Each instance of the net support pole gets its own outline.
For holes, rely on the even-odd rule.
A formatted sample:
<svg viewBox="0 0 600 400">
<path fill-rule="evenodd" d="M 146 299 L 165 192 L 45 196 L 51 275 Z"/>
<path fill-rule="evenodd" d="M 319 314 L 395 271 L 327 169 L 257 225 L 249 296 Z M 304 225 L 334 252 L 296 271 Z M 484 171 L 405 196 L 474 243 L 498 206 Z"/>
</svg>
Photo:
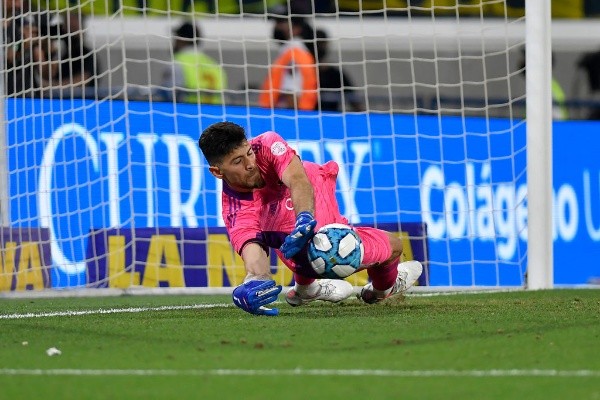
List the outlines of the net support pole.
<svg viewBox="0 0 600 400">
<path fill-rule="evenodd" d="M 8 151 L 6 136 L 5 97 L 5 88 L 4 86 L 6 70 L 6 59 L 4 51 L 5 46 L 4 29 L 0 29 L 0 226 L 7 227 L 10 222 L 10 209 L 8 169 L 8 159 L 7 155 Z M 4 6 L 0 6 L 0 20 L 4 22 Z"/>
<path fill-rule="evenodd" d="M 551 19 L 551 6 L 548 0 L 527 0 L 526 5 L 526 100 L 527 157 L 528 241 L 527 289 L 547 289 L 553 287 L 553 230 L 552 147 L 552 106 L 551 83 L 552 78 Z"/>
</svg>

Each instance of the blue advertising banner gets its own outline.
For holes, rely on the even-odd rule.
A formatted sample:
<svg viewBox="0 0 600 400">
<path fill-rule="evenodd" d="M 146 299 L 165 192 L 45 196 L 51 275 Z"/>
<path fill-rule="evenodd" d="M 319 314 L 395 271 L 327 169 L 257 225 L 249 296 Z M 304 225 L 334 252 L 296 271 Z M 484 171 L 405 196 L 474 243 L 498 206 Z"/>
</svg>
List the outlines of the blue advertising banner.
<svg viewBox="0 0 600 400">
<path fill-rule="evenodd" d="M 554 122 L 553 148 L 554 164 L 553 172 L 554 204 L 553 232 L 554 242 L 554 281 L 558 284 L 575 284 L 600 282 L 600 210 L 600 130 L 600 121 L 580 121 L 576 122 Z"/>
<path fill-rule="evenodd" d="M 196 143 L 201 131 L 212 123 L 226 119 L 243 125 L 252 137 L 270 129 L 278 132 L 296 148 L 303 159 L 319 162 L 334 160 L 341 166 L 338 181 L 338 197 L 341 211 L 355 224 L 424 223 L 428 228 L 429 285 L 521 285 L 526 271 L 527 230 L 525 124 L 502 119 L 377 114 L 359 115 L 300 113 L 230 106 L 202 106 L 198 117 L 198 107 L 184 104 L 73 100 L 6 100 L 7 138 L 9 149 L 11 219 L 13 226 L 41 226 L 49 230 L 53 258 L 52 285 L 57 287 L 87 284 L 88 248 L 96 229 L 111 228 L 197 228 L 220 227 L 220 182 L 211 176 Z M 581 284 L 600 274 L 596 261 L 600 256 L 600 159 L 594 154 L 600 147 L 599 122 L 558 122 L 554 125 L 555 255 L 555 284 Z"/>
</svg>

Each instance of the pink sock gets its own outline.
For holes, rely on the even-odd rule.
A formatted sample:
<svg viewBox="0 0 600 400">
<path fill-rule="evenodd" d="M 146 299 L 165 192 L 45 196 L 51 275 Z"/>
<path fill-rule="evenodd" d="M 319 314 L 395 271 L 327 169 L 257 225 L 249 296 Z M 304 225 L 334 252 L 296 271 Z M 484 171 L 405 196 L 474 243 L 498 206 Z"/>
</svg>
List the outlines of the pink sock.
<svg viewBox="0 0 600 400">
<path fill-rule="evenodd" d="M 299 285 L 309 285 L 315 281 L 315 279 L 314 278 L 310 278 L 294 273 L 294 279 L 296 284 Z"/>
<path fill-rule="evenodd" d="M 372 282 L 374 289 L 381 291 L 385 291 L 391 288 L 395 283 L 398 273 L 397 268 L 399 260 L 399 257 L 386 265 L 381 265 L 376 267 L 368 268 L 367 272 Z"/>
</svg>

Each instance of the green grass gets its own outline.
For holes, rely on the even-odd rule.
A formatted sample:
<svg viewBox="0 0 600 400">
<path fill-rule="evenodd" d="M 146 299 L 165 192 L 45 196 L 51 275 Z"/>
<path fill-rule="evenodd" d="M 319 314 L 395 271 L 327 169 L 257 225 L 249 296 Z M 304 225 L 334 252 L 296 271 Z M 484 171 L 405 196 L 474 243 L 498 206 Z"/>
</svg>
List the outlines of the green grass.
<svg viewBox="0 0 600 400">
<path fill-rule="evenodd" d="M 139 398 L 184 399 L 329 399 L 566 399 L 600 399 L 600 290 L 555 290 L 548 291 L 422 296 L 411 296 L 371 306 L 352 300 L 339 304 L 315 304 L 294 308 L 280 303 L 280 316 L 273 318 L 252 316 L 232 307 L 228 296 L 132 296 L 93 298 L 0 299 L 0 315 L 146 307 L 152 309 L 138 312 L 92 313 L 85 315 L 12 318 L 0 317 L 0 399 L 135 399 Z M 163 306 L 182 306 L 200 304 L 223 304 L 216 307 L 166 310 L 151 310 Z M 49 357 L 45 350 L 51 347 L 61 349 L 62 355 Z M 497 369 L 501 376 L 490 375 Z"/>
</svg>

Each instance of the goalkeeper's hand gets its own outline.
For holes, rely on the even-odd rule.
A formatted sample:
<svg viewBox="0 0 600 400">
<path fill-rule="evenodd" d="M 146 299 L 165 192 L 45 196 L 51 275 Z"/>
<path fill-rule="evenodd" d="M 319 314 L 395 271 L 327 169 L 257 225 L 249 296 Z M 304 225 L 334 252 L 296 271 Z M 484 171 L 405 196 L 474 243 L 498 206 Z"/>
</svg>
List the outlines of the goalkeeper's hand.
<svg viewBox="0 0 600 400">
<path fill-rule="evenodd" d="M 315 234 L 314 230 L 316 226 L 317 222 L 309 211 L 302 211 L 297 216 L 294 230 L 286 237 L 283 244 L 280 249 L 284 256 L 286 258 L 290 259 L 300 251 Z"/>
<path fill-rule="evenodd" d="M 275 285 L 275 280 L 250 280 L 236 287 L 233 291 L 232 295 L 234 304 L 246 312 L 256 315 L 276 316 L 280 311 L 276 308 L 268 308 L 264 306 L 275 301 L 282 290 L 282 285 Z"/>
</svg>

